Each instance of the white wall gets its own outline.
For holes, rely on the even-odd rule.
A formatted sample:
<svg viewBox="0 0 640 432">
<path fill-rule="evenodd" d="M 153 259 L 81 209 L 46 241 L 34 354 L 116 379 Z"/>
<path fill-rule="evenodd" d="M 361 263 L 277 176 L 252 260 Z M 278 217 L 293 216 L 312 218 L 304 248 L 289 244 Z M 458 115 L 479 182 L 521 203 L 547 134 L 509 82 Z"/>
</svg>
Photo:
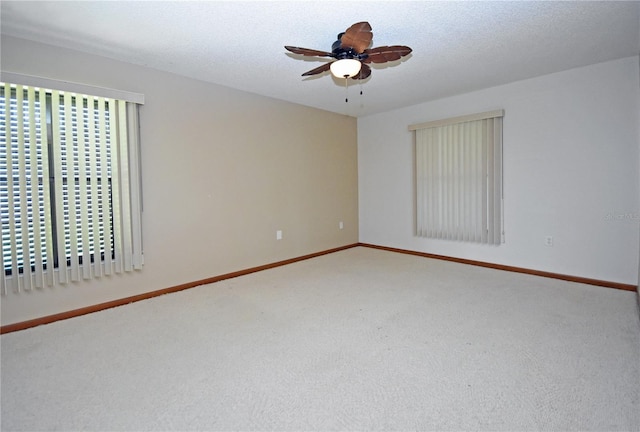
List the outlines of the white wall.
<svg viewBox="0 0 640 432">
<path fill-rule="evenodd" d="M 638 56 L 562 72 L 361 118 L 358 123 L 359 217 L 361 242 L 622 283 L 636 284 L 638 280 L 640 193 L 639 166 L 639 127 L 640 101 Z M 407 125 L 494 109 L 505 109 L 504 128 L 504 174 L 506 243 L 499 246 L 484 246 L 466 243 L 419 238 L 414 236 L 414 218 L 413 135 L 407 129 Z M 554 236 L 554 244 L 551 248 L 543 244 L 546 235 Z"/>
</svg>

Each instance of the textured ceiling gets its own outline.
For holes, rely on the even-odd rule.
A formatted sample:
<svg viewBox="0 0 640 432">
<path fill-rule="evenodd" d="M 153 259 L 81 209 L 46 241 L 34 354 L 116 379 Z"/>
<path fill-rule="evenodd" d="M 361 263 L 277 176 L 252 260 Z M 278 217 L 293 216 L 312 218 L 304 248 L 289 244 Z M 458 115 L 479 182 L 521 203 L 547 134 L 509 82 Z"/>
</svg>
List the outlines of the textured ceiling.
<svg viewBox="0 0 640 432">
<path fill-rule="evenodd" d="M 475 2 L 341 1 L 337 2 L 275 1 L 246 2 L 200 1 L 17 2 L 4 0 L 0 3 L 1 33 L 75 49 L 175 73 L 259 94 L 353 116 L 360 116 L 585 65 L 640 54 L 640 2 L 580 2 L 528 1 Z M 362 84 L 348 87 L 349 103 L 345 103 L 344 80 L 333 79 L 328 72 L 318 76 L 303 78 L 301 74 L 327 60 L 291 55 L 282 46 L 291 45 L 329 51 L 338 33 L 358 21 L 368 21 L 373 29 L 373 46 L 400 44 L 410 46 L 414 53 L 400 61 L 372 67 L 374 73 Z"/>
</svg>

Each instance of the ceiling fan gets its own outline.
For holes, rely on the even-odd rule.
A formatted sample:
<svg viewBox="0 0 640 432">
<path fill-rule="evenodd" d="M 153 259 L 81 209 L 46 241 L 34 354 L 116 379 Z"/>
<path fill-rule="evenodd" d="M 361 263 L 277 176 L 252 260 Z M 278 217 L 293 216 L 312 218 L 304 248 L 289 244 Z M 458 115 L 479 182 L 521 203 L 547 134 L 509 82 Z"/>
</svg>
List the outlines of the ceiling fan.
<svg viewBox="0 0 640 432">
<path fill-rule="evenodd" d="M 412 49 L 406 46 L 398 45 L 369 48 L 373 36 L 369 22 L 359 22 L 349 27 L 345 32 L 338 34 L 337 39 L 332 45 L 332 52 L 289 46 L 284 46 L 288 51 L 306 56 L 330 57 L 336 59 L 306 72 L 301 76 L 309 76 L 319 74 L 329 70 L 338 78 L 361 80 L 368 78 L 371 74 L 371 69 L 368 64 L 373 63 L 378 64 L 397 60 L 411 53 Z"/>
</svg>

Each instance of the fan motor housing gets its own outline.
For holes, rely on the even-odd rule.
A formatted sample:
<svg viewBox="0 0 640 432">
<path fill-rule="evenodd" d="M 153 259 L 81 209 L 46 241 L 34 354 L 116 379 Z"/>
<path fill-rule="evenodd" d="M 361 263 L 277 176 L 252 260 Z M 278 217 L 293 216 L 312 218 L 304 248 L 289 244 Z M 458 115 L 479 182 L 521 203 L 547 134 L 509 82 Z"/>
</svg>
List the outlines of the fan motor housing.
<svg viewBox="0 0 640 432">
<path fill-rule="evenodd" d="M 363 53 L 361 54 L 357 53 L 352 47 L 342 48 L 342 43 L 340 39 L 343 33 L 338 35 L 338 39 L 332 45 L 332 51 L 333 57 L 339 60 L 342 59 L 356 59 L 361 61 L 367 58 L 369 56 Z"/>
</svg>

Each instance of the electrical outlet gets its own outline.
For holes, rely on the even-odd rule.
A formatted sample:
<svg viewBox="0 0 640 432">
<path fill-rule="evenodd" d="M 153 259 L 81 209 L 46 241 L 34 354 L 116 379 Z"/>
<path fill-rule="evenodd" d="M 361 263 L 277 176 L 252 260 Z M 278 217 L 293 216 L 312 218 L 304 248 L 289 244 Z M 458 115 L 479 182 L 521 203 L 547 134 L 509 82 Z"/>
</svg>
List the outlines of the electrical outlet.
<svg viewBox="0 0 640 432">
<path fill-rule="evenodd" d="M 283 236 L 282 230 L 277 230 L 276 233 L 276 240 L 280 240 L 284 237 Z"/>
<path fill-rule="evenodd" d="M 339 228 L 341 231 L 344 227 L 344 225 L 342 221 L 340 221 L 339 224 Z"/>
<path fill-rule="evenodd" d="M 544 244 L 547 246 L 553 246 L 553 237 L 551 236 L 546 236 L 544 240 Z"/>
</svg>

